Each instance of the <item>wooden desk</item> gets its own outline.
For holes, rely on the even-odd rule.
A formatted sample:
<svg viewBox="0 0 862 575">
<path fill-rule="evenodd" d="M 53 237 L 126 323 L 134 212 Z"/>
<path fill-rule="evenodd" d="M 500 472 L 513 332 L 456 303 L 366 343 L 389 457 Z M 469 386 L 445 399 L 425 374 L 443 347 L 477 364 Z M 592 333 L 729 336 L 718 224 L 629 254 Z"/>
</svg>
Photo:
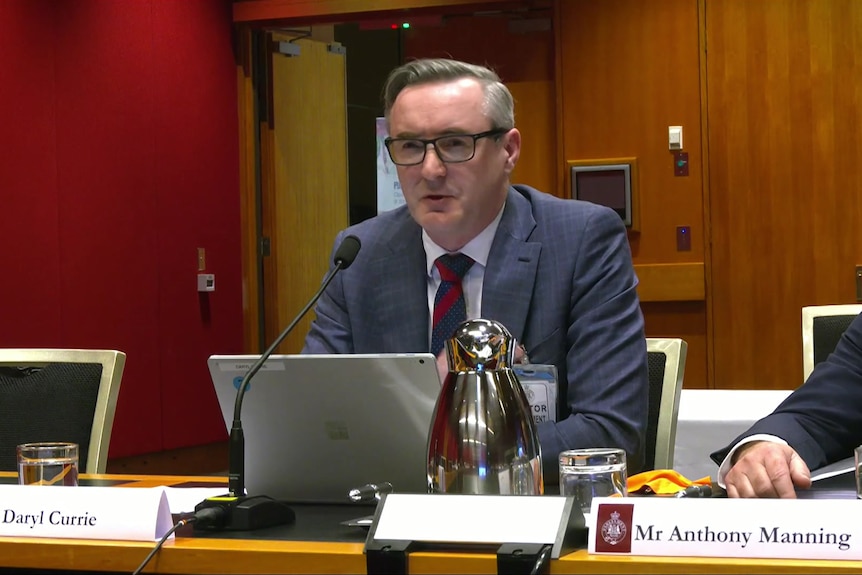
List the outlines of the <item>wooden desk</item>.
<svg viewBox="0 0 862 575">
<path fill-rule="evenodd" d="M 362 543 L 349 543 L 267 540 L 255 539 L 251 533 L 247 539 L 179 537 L 167 543 L 147 566 L 146 573 L 365 573 L 365 560 Z M 862 573 L 862 562 L 754 559 L 592 556 L 581 549 L 552 562 L 551 574 L 597 573 Z M 92 571 L 133 571 L 155 545 L 143 542 L 24 538 L 0 538 L 0 568 L 27 568 Z M 409 573 L 496 573 L 496 556 L 485 553 L 417 552 L 409 555 Z M 119 487 L 150 487 L 162 485 L 174 486 L 191 483 L 225 484 L 222 479 L 211 477 L 140 476 L 117 475 L 81 475 L 85 479 L 117 481 Z M 0 477 L 13 475 L 0 472 Z"/>
</svg>

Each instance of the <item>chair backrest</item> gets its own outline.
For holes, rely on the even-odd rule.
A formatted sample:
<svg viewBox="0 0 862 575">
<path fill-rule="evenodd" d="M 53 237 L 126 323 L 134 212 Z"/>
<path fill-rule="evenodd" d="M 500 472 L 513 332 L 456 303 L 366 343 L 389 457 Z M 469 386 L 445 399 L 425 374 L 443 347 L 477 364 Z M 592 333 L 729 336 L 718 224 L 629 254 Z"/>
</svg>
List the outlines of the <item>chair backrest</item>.
<svg viewBox="0 0 862 575">
<path fill-rule="evenodd" d="M 0 349 L 0 470 L 15 470 L 17 466 L 15 446 L 21 443 L 48 441 L 71 441 L 79 444 L 79 463 L 84 473 L 105 473 L 109 444 L 126 355 L 122 352 L 110 350 L 27 349 Z"/>
<path fill-rule="evenodd" d="M 674 450 L 680 395 L 683 384 L 687 347 L 687 342 L 678 338 L 646 338 L 647 345 L 649 380 L 649 399 L 645 462 L 643 471 L 673 468 Z"/>
<path fill-rule="evenodd" d="M 807 380 L 816 365 L 825 360 L 834 350 L 839 340 L 850 324 L 862 311 L 862 304 L 849 304 L 845 305 L 834 305 L 808 306 L 802 308 L 803 373 L 803 382 Z"/>
</svg>

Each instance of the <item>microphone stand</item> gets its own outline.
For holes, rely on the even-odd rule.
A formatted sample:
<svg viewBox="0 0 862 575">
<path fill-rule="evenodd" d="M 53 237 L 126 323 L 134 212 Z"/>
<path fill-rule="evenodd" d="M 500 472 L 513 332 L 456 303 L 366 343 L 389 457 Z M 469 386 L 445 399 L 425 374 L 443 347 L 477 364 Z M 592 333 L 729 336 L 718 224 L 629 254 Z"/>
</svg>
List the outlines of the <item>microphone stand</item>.
<svg viewBox="0 0 862 575">
<path fill-rule="evenodd" d="M 229 474 L 229 495 L 234 496 L 241 496 L 245 494 L 244 473 L 244 436 L 241 419 L 242 400 L 252 378 L 262 367 L 265 362 L 273 353 L 315 303 L 319 297 L 334 278 L 337 272 L 341 270 L 342 262 L 338 261 L 333 269 L 329 272 L 317 294 L 306 305 L 288 326 L 250 368 L 244 377 L 239 387 L 235 404 L 233 420 L 229 443 L 229 457 L 232 464 Z"/>
<path fill-rule="evenodd" d="M 296 519 L 293 510 L 283 502 L 264 495 L 249 496 L 245 493 L 244 470 L 244 435 L 241 419 L 242 400 L 251 380 L 277 348 L 318 300 L 338 272 L 352 264 L 361 244 L 355 236 L 348 236 L 339 247 L 334 260 L 335 265 L 325 278 L 321 286 L 312 298 L 275 340 L 260 356 L 243 377 L 236 396 L 232 426 L 229 438 L 229 491 L 227 495 L 206 499 L 195 507 L 196 512 L 209 507 L 219 507 L 225 511 L 215 521 L 195 523 L 196 528 L 211 530 L 234 530 L 243 531 L 293 523 Z"/>
</svg>

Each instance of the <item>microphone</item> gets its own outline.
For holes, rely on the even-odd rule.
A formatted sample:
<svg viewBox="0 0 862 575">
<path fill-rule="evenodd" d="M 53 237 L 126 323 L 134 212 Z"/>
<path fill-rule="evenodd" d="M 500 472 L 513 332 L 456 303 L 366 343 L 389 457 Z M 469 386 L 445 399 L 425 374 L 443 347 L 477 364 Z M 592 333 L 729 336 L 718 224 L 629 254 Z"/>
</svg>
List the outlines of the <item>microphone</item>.
<svg viewBox="0 0 862 575">
<path fill-rule="evenodd" d="M 387 482 L 383 482 L 378 484 L 367 484 L 357 488 L 351 489 L 348 494 L 349 499 L 353 502 L 362 503 L 374 501 L 379 501 L 383 495 L 393 493 L 393 487 L 391 483 Z"/>
<path fill-rule="evenodd" d="M 245 492 L 244 475 L 244 436 L 241 420 L 242 400 L 251 380 L 277 348 L 318 300 L 339 271 L 346 269 L 353 263 L 361 247 L 361 242 L 355 235 L 348 235 L 339 245 L 333 258 L 334 266 L 324 279 L 321 286 L 308 303 L 248 370 L 242 380 L 236 396 L 233 421 L 229 439 L 229 491 L 227 495 L 208 498 L 195 507 L 195 512 L 212 507 L 218 507 L 226 511 L 210 522 L 199 521 L 195 523 L 196 529 L 245 531 L 291 523 L 296 519 L 292 509 L 284 503 L 264 495 L 247 496 Z"/>
<path fill-rule="evenodd" d="M 706 485 L 692 485 L 678 491 L 674 495 L 675 498 L 692 497 L 712 497 L 712 486 L 708 484 Z"/>
</svg>

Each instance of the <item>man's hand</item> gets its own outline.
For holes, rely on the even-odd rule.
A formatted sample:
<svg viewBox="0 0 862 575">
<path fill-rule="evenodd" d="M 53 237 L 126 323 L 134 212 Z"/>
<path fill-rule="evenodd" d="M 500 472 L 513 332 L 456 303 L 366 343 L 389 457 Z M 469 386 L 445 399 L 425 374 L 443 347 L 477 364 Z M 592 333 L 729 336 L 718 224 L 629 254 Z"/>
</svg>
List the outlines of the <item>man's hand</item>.
<svg viewBox="0 0 862 575">
<path fill-rule="evenodd" d="M 436 364 L 440 380 L 442 386 L 448 373 L 448 363 L 447 352 L 445 348 L 438 355 L 436 359 Z"/>
<path fill-rule="evenodd" d="M 729 497 L 751 498 L 756 497 L 779 498 L 796 498 L 795 487 L 806 489 L 811 486 L 810 471 L 802 459 L 790 446 L 766 441 L 754 441 L 741 447 L 734 455 L 735 463 L 725 478 L 726 490 Z"/>
</svg>

